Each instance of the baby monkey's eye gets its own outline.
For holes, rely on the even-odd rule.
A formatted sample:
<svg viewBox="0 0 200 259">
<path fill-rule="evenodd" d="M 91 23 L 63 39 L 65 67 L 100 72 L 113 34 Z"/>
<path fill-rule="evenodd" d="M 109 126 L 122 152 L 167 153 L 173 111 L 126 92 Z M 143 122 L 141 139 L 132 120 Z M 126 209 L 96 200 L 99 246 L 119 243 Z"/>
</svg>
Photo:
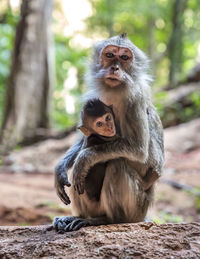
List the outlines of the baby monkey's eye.
<svg viewBox="0 0 200 259">
<path fill-rule="evenodd" d="M 129 58 L 129 56 L 127 55 L 123 55 L 119 57 L 124 60 L 128 60 Z"/>
<path fill-rule="evenodd" d="M 107 115 L 105 119 L 106 121 L 110 121 L 111 120 L 111 116 L 109 115 Z"/>
<path fill-rule="evenodd" d="M 103 125 L 103 123 L 99 121 L 96 123 L 97 127 L 102 127 Z"/>
<path fill-rule="evenodd" d="M 108 52 L 107 54 L 106 52 L 106 57 L 109 58 L 113 58 L 114 56 L 114 54 L 110 52 Z"/>
</svg>

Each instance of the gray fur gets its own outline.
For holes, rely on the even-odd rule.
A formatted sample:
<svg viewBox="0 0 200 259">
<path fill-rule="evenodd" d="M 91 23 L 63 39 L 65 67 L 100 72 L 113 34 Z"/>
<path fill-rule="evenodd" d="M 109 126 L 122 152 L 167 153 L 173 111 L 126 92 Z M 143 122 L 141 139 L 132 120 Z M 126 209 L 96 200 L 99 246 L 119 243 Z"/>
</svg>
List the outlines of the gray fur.
<svg viewBox="0 0 200 259">
<path fill-rule="evenodd" d="M 75 216 L 86 218 L 91 217 L 97 225 L 97 217 L 107 216 L 105 222 L 136 222 L 144 220 L 148 208 L 152 200 L 153 187 L 146 191 L 142 188 L 142 177 L 144 177 L 149 167 L 155 168 L 160 175 L 162 171 L 164 160 L 162 125 L 151 100 L 151 93 L 150 86 L 151 78 L 147 72 L 149 62 L 145 54 L 139 49 L 127 38 L 117 36 L 96 44 L 94 51 L 93 63 L 87 76 L 87 83 L 91 90 L 87 94 L 86 100 L 94 97 L 98 98 L 107 105 L 112 105 L 116 120 L 116 124 L 120 131 L 120 137 L 113 141 L 99 145 L 81 149 L 81 142 L 70 149 L 60 164 L 57 166 L 55 175 L 57 192 L 60 198 L 67 204 L 69 202 L 65 193 L 63 190 L 67 180 L 66 171 L 73 164 L 72 171 L 68 174 L 73 186 L 69 188 L 68 194 L 72 202 L 73 214 Z M 105 84 L 102 77 L 104 74 L 104 69 L 101 65 L 101 52 L 109 44 L 119 46 L 128 47 L 133 53 L 133 62 L 123 73 L 122 82 L 120 86 L 112 88 Z M 97 163 L 108 161 L 99 202 L 89 200 L 86 194 L 78 195 L 84 192 L 84 185 L 88 170 Z M 56 228 L 58 220 L 53 224 Z"/>
</svg>

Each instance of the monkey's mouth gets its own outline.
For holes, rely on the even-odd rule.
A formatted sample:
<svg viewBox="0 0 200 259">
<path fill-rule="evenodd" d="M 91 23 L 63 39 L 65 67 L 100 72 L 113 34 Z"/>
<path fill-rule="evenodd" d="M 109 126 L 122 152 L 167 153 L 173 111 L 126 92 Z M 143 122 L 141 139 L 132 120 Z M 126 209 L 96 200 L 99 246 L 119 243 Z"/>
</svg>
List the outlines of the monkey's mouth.
<svg viewBox="0 0 200 259">
<path fill-rule="evenodd" d="M 105 80 L 106 85 L 108 85 L 110 87 L 115 87 L 119 85 L 120 85 L 121 81 L 119 76 L 114 74 L 109 74 L 107 75 L 106 75 L 104 80 Z"/>
<path fill-rule="evenodd" d="M 114 132 L 110 132 L 108 135 L 108 137 L 112 137 L 115 136 L 116 133 L 113 131 Z"/>
<path fill-rule="evenodd" d="M 119 77 L 115 75 L 109 75 L 105 77 L 105 79 L 113 81 L 120 81 Z"/>
</svg>

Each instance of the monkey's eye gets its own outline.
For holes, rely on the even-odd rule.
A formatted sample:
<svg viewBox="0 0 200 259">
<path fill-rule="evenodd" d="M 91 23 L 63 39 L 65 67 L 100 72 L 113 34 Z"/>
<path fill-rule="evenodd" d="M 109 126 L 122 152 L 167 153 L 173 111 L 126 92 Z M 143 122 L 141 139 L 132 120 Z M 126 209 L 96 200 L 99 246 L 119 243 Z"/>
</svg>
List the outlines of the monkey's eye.
<svg viewBox="0 0 200 259">
<path fill-rule="evenodd" d="M 113 58 L 114 56 L 114 54 L 110 52 L 108 52 L 107 54 L 106 52 L 106 57 L 109 58 Z"/>
<path fill-rule="evenodd" d="M 111 116 L 109 115 L 107 115 L 105 119 L 106 121 L 110 121 L 111 120 Z"/>
<path fill-rule="evenodd" d="M 99 121 L 96 123 L 97 127 L 102 127 L 103 125 L 103 123 Z"/>
<path fill-rule="evenodd" d="M 127 59 L 128 61 L 129 57 L 128 55 L 124 55 L 120 56 L 121 59 L 126 61 Z"/>
</svg>

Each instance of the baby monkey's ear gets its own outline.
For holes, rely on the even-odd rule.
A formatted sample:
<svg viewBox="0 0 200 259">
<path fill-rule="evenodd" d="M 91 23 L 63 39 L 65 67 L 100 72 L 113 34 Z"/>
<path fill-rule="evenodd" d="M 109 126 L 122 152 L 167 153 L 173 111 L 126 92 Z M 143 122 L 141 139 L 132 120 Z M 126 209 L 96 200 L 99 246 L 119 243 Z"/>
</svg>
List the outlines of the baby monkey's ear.
<svg viewBox="0 0 200 259">
<path fill-rule="evenodd" d="M 110 105 L 108 106 L 112 112 L 110 113 L 113 113 L 113 105 Z"/>
<path fill-rule="evenodd" d="M 77 128 L 82 131 L 82 133 L 86 136 L 90 136 L 92 133 L 89 129 L 82 125 Z"/>
</svg>

